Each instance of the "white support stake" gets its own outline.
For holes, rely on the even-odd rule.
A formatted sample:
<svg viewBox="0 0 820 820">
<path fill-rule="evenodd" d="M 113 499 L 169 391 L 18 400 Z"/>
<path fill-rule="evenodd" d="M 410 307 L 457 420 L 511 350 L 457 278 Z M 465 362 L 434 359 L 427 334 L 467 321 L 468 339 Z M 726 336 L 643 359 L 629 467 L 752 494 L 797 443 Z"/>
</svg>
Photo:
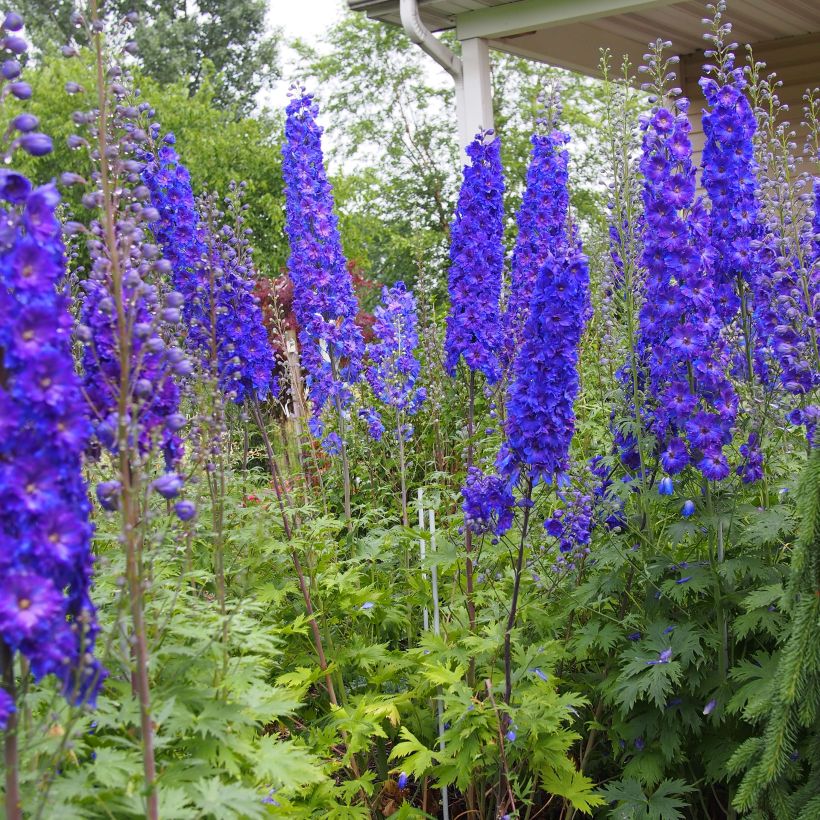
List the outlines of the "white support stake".
<svg viewBox="0 0 820 820">
<path fill-rule="evenodd" d="M 431 573 L 434 614 L 434 634 L 440 637 L 440 612 L 438 590 L 438 579 L 437 566 L 434 562 Z M 444 738 L 443 700 L 440 696 L 441 690 L 439 686 L 439 695 L 437 702 L 439 745 L 440 750 L 444 752 L 445 746 Z M 429 510 L 429 523 L 431 554 L 436 555 L 436 539 L 435 516 L 434 510 Z M 442 814 L 443 820 L 449 820 L 449 806 L 447 786 L 442 786 Z"/>
</svg>

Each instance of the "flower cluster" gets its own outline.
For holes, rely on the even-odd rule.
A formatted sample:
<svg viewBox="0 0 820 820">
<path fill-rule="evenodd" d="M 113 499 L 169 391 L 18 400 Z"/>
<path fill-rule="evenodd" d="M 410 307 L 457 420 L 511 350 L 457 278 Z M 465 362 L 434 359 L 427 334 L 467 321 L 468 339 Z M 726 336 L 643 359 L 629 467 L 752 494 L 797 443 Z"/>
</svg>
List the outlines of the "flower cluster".
<svg viewBox="0 0 820 820">
<path fill-rule="evenodd" d="M 445 368 L 452 377 L 462 356 L 469 369 L 481 371 L 492 385 L 500 376 L 498 357 L 500 340 L 499 305 L 504 259 L 503 235 L 504 231 L 503 193 L 504 185 L 499 142 L 491 132 L 479 133 L 467 149 L 471 163 L 465 167 L 451 234 L 449 282 L 450 312 L 446 321 Z"/>
<path fill-rule="evenodd" d="M 706 139 L 702 159 L 702 184 L 710 199 L 708 252 L 703 254 L 704 271 L 712 281 L 712 297 L 716 313 L 724 325 L 733 321 L 741 306 L 741 299 L 747 300 L 745 315 L 752 315 L 748 292 L 752 285 L 753 241 L 759 237 L 757 186 L 757 166 L 754 155 L 755 114 L 744 92 L 746 85 L 742 68 L 733 68 L 733 52 L 723 55 L 721 69 L 713 69 L 718 78 L 704 77 L 699 81 L 709 108 L 703 115 L 703 127 Z"/>
<path fill-rule="evenodd" d="M 373 330 L 378 341 L 368 347 L 368 354 L 373 364 L 366 370 L 366 377 L 376 397 L 385 404 L 410 415 L 414 415 L 426 398 L 426 389 L 416 387 L 421 367 L 414 354 L 419 342 L 417 328 L 416 303 L 412 292 L 407 290 L 403 282 L 399 282 L 390 288 L 384 287 L 382 293 L 382 304 L 376 308 Z M 384 430 L 378 431 L 379 425 L 375 423 L 378 412 L 370 409 L 366 415 L 372 437 L 379 439 Z"/>
<path fill-rule="evenodd" d="M 714 287 L 702 258 L 701 248 L 708 249 L 705 213 L 695 202 L 695 176 L 686 99 L 680 98 L 673 110 L 657 105 L 643 123 L 641 170 L 644 175 L 645 230 L 642 259 L 646 272 L 646 294 L 640 314 L 640 349 L 648 364 L 648 387 L 656 402 L 652 418 L 655 435 L 663 445 L 662 464 L 667 473 L 678 473 L 693 460 L 706 479 L 721 480 L 729 474 L 729 466 L 722 448 L 731 441 L 737 401 L 733 388 L 726 376 L 725 345 L 719 336 L 722 324 L 716 312 Z"/>
<path fill-rule="evenodd" d="M 201 235 L 201 228 L 189 172 L 179 160 L 174 145 L 174 134 L 167 134 L 162 145 L 142 153 L 141 160 L 145 163 L 141 176 L 151 195 L 151 201 L 160 218 L 151 224 L 151 229 L 171 267 L 171 279 L 174 289 L 183 295 L 182 312 L 184 321 L 186 346 L 195 356 L 208 350 L 211 335 L 208 331 L 208 316 L 203 303 L 204 269 L 207 251 Z M 159 126 L 154 124 L 152 136 L 156 134 Z"/>
<path fill-rule="evenodd" d="M 288 270 L 294 286 L 294 306 L 299 327 L 302 363 L 308 375 L 306 382 L 313 409 L 312 431 L 321 436 L 320 416 L 329 399 L 344 407 L 351 399 L 351 387 L 359 378 L 363 353 L 362 334 L 355 321 L 358 309 L 350 274 L 345 263 L 333 203 L 332 189 L 326 177 L 321 146 L 321 130 L 316 121 L 318 108 L 311 95 L 302 92 L 296 94 L 288 106 L 283 149 L 283 171 L 286 201 L 286 231 L 290 245 Z"/>
<path fill-rule="evenodd" d="M 207 367 L 212 351 L 217 350 L 215 366 L 222 392 L 238 404 L 250 395 L 262 400 L 278 391 L 273 354 L 258 302 L 252 292 L 256 277 L 253 269 L 248 238 L 242 233 L 241 186 L 232 185 L 226 202 L 233 225 L 210 226 L 203 223 L 198 212 L 189 172 L 176 155 L 174 134 L 168 133 L 155 151 L 144 153 L 142 178 L 151 192 L 152 203 L 161 217 L 150 226 L 171 266 L 172 284 L 184 297 L 182 308 L 186 326 L 186 343 L 190 351 L 204 358 Z M 150 131 L 153 139 L 159 136 L 159 124 L 153 124 Z M 220 222 L 219 213 L 211 213 L 212 221 Z"/>
<path fill-rule="evenodd" d="M 479 534 L 491 531 L 500 535 L 507 531 L 512 525 L 515 502 L 510 481 L 497 475 L 486 474 L 477 467 L 470 467 L 462 493 L 464 500 L 462 507 L 464 514 L 465 526 L 475 533 Z"/>
<path fill-rule="evenodd" d="M 92 654 L 98 629 L 90 592 L 92 569 L 90 507 L 82 472 L 82 456 L 90 431 L 80 385 L 72 367 L 70 302 L 61 284 L 66 268 L 61 232 L 56 212 L 60 197 L 54 184 L 33 188 L 26 177 L 9 169 L 0 170 L 0 205 L 3 229 L 0 233 L 0 498 L 0 641 L 10 650 L 25 655 L 35 680 L 52 673 L 60 680 L 65 696 L 75 703 L 92 703 L 105 675 Z M 4 727 L 15 705 L 7 692 L 0 688 L 0 729 Z M 7 16 L 4 26 L 19 28 L 17 15 Z M 19 54 L 26 44 L 22 42 L 11 51 Z"/>
<path fill-rule="evenodd" d="M 512 363 L 529 314 L 530 301 L 537 277 L 546 259 L 549 250 L 565 230 L 569 200 L 567 186 L 569 152 L 564 148 L 569 136 L 557 129 L 553 120 L 547 122 L 548 133 L 532 135 L 532 150 L 526 178 L 526 187 L 517 217 L 518 233 L 512 258 L 510 294 L 504 319 L 505 331 L 503 354 L 506 365 Z"/>
<path fill-rule="evenodd" d="M 569 447 L 574 431 L 575 418 L 573 405 L 579 389 L 578 362 L 580 342 L 589 306 L 589 278 L 588 263 L 577 241 L 561 230 L 557 235 L 536 280 L 521 345 L 513 367 L 513 378 L 507 397 L 507 441 L 512 460 L 506 467 L 507 471 L 526 465 L 533 482 L 561 477 L 568 468 Z"/>
<path fill-rule="evenodd" d="M 202 210 L 207 213 L 208 228 L 205 233 L 209 251 L 205 302 L 207 312 L 216 319 L 209 322 L 209 328 L 216 351 L 220 387 L 225 394 L 239 404 L 247 399 L 264 400 L 270 396 L 278 397 L 280 390 L 274 354 L 254 287 L 257 276 L 253 264 L 249 229 L 244 227 L 242 198 L 245 185 L 231 183 L 229 194 L 224 200 L 226 220 L 218 228 L 214 201 L 203 200 Z"/>
<path fill-rule="evenodd" d="M 594 524 L 592 509 L 593 495 L 584 490 L 576 488 L 559 494 L 559 498 L 564 502 L 564 506 L 555 510 L 545 522 L 544 527 L 547 534 L 558 540 L 558 552 L 555 559 L 555 571 L 562 572 L 575 569 L 576 563 L 590 553 L 589 545 Z"/>
<path fill-rule="evenodd" d="M 156 244 L 149 226 L 159 220 L 158 210 L 150 204 L 150 190 L 142 183 L 143 159 L 149 136 L 140 124 L 151 107 L 148 103 L 133 104 L 133 96 L 120 81 L 121 69 L 113 65 L 109 70 L 112 113 L 104 137 L 106 157 L 92 153 L 101 170 L 94 175 L 95 187 L 83 196 L 85 206 L 100 213 L 90 223 L 87 245 L 92 268 L 81 285 L 84 295 L 77 335 L 84 346 L 82 357 L 84 388 L 95 423 L 95 434 L 101 445 L 115 454 L 124 448 L 146 457 L 156 446 L 162 449 L 166 469 L 171 471 L 183 452 L 179 432 L 187 422 L 179 412 L 180 391 L 176 380 L 189 376 L 194 369 L 184 350 L 170 340 L 179 333 L 185 296 L 177 290 L 165 290 L 163 279 L 172 266 Z M 119 500 L 116 488 L 97 492 L 102 506 L 115 508 Z M 117 189 L 117 202 L 108 202 L 101 180 L 103 167 L 110 184 L 108 190 Z M 78 114 L 77 120 L 93 124 L 96 113 Z"/>
</svg>

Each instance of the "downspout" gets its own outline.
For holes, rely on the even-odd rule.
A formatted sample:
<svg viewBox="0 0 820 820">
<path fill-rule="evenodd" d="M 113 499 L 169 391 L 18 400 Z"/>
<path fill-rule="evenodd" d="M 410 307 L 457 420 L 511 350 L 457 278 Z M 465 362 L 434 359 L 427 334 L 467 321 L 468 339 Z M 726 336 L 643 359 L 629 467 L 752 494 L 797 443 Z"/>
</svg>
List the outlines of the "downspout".
<svg viewBox="0 0 820 820">
<path fill-rule="evenodd" d="M 463 79 L 462 63 L 460 58 L 448 47 L 437 38 L 433 34 L 425 25 L 421 19 L 418 6 L 418 0 L 400 0 L 400 17 L 403 28 L 411 40 L 417 44 L 454 78 L 457 84 Z"/>
<path fill-rule="evenodd" d="M 462 149 L 468 145 L 472 138 L 465 121 L 465 102 L 464 77 L 462 60 L 447 46 L 443 43 L 426 27 L 419 14 L 418 0 L 400 0 L 400 17 L 402 25 L 409 38 L 438 63 L 454 79 L 456 96 L 456 107 L 459 129 L 459 138 Z"/>
</svg>

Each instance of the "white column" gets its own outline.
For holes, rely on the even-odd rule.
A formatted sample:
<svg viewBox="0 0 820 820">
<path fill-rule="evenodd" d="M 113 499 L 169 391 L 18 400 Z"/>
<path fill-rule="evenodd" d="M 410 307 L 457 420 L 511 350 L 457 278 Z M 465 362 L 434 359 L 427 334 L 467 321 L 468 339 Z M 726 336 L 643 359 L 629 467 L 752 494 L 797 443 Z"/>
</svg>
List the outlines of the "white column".
<svg viewBox="0 0 820 820">
<path fill-rule="evenodd" d="M 459 130 L 459 138 L 462 151 L 473 139 L 480 129 L 486 130 L 493 128 L 492 92 L 488 42 L 484 38 L 468 38 L 462 41 L 462 77 L 456 80 L 456 100 Z"/>
</svg>

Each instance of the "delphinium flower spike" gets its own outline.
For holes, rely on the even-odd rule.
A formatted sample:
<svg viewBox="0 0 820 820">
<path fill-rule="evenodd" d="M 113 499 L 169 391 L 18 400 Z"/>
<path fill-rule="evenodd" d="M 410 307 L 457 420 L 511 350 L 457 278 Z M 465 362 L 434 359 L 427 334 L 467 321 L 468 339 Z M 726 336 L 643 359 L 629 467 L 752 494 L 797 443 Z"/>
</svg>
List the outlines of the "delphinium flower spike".
<svg viewBox="0 0 820 820">
<path fill-rule="evenodd" d="M 382 289 L 382 303 L 376 308 L 373 331 L 377 341 L 368 347 L 368 355 L 373 364 L 367 368 L 366 376 L 376 398 L 387 408 L 391 408 L 395 415 L 394 434 L 398 447 L 401 484 L 401 505 L 403 524 L 408 525 L 406 483 L 405 442 L 413 432 L 406 417 L 415 415 L 426 398 L 426 389 L 416 386 L 421 368 L 415 352 L 419 344 L 415 298 L 401 281 L 389 288 Z M 385 430 L 381 414 L 376 408 L 363 408 L 359 414 L 367 421 L 371 437 L 381 439 Z"/>
<path fill-rule="evenodd" d="M 185 323 L 186 347 L 207 371 L 212 353 L 216 352 L 215 367 L 220 388 L 227 398 L 241 405 L 247 398 L 265 400 L 271 393 L 278 394 L 273 354 L 253 290 L 256 277 L 242 211 L 243 185 L 232 184 L 225 202 L 227 221 L 222 216 L 214 201 L 210 200 L 211 227 L 198 211 L 189 173 L 176 154 L 174 134 L 167 134 L 158 142 L 160 125 L 152 123 L 149 136 L 157 143 L 144 156 L 143 180 L 151 191 L 151 201 L 161 217 L 151 227 L 165 256 L 170 261 L 173 285 L 184 297 L 182 312 Z"/>
<path fill-rule="evenodd" d="M 573 405 L 579 389 L 578 363 L 580 342 L 589 306 L 589 279 L 588 262 L 576 238 L 564 229 L 558 235 L 538 275 L 520 348 L 513 369 L 513 378 L 507 395 L 507 447 L 499 462 L 500 468 L 510 476 L 525 467 L 533 481 L 561 479 L 568 470 L 569 447 L 573 435 L 575 420 Z"/>
<path fill-rule="evenodd" d="M 358 308 L 350 274 L 346 266 L 333 205 L 332 189 L 327 179 L 321 147 L 321 129 L 317 123 L 318 107 L 311 95 L 297 89 L 288 107 L 283 149 L 283 174 L 285 181 L 286 213 L 286 231 L 290 245 L 288 271 L 294 286 L 294 308 L 299 326 L 302 365 L 307 373 L 307 388 L 313 407 L 312 432 L 319 437 L 322 433 L 321 415 L 329 400 L 344 410 L 352 396 L 351 388 L 359 380 L 363 351 L 362 334 L 355 321 Z"/>
<path fill-rule="evenodd" d="M 641 166 L 644 176 L 645 228 L 642 259 L 646 272 L 646 295 L 640 314 L 640 348 L 648 364 L 648 389 L 654 400 L 652 428 L 663 449 L 662 464 L 667 473 L 678 473 L 692 460 L 707 480 L 721 480 L 729 474 L 729 466 L 722 448 L 731 441 L 737 403 L 735 392 L 726 374 L 728 367 L 726 348 L 720 334 L 722 324 L 715 310 L 713 281 L 706 274 L 700 251 L 707 245 L 704 209 L 695 200 L 695 183 L 687 99 L 679 97 L 671 109 L 660 104 L 666 94 L 671 62 L 663 57 L 665 43 L 658 42 L 647 58 L 655 107 L 642 122 L 643 133 Z"/>
<path fill-rule="evenodd" d="M 445 368 L 452 377 L 461 358 L 472 371 L 481 371 L 491 385 L 500 378 L 499 356 L 500 336 L 499 305 L 504 259 L 503 232 L 503 199 L 504 185 L 500 154 L 500 143 L 490 131 L 478 134 L 467 148 L 470 163 L 464 166 L 463 179 L 451 233 L 449 281 L 450 311 L 447 320 L 445 343 Z"/>
<path fill-rule="evenodd" d="M 569 202 L 567 188 L 569 155 L 565 148 L 569 136 L 555 126 L 561 113 L 556 89 L 542 99 L 545 104 L 544 114 L 539 121 L 542 130 L 534 133 L 531 139 L 532 147 L 522 202 L 517 216 L 518 232 L 512 258 L 510 292 L 505 312 L 502 354 L 505 366 L 509 367 L 515 356 L 529 312 L 530 301 L 537 276 L 545 261 L 550 247 L 565 229 Z"/>
<path fill-rule="evenodd" d="M 384 287 L 382 291 L 382 303 L 376 308 L 373 331 L 377 341 L 367 347 L 367 354 L 373 364 L 366 369 L 366 377 L 377 399 L 385 405 L 410 416 L 415 415 L 426 398 L 426 389 L 417 386 L 421 366 L 414 354 L 419 344 L 415 298 L 401 281 L 389 288 Z M 373 417 L 366 411 L 368 418 Z"/>
<path fill-rule="evenodd" d="M 820 445 L 816 432 L 820 416 L 817 394 L 820 387 L 820 251 L 817 238 L 820 233 L 820 178 L 799 171 L 794 156 L 788 108 L 778 100 L 771 81 L 760 77 L 761 64 L 755 64 L 750 72 L 750 88 L 758 120 L 757 154 L 766 173 L 760 176 L 761 214 L 764 230 L 756 255 L 756 324 L 777 380 L 789 397 L 788 421 L 805 426 L 810 447 Z M 804 112 L 810 135 L 808 158 L 816 162 L 820 156 L 820 98 L 815 90 L 806 94 Z"/>
<path fill-rule="evenodd" d="M 182 450 L 179 432 L 187 421 L 179 412 L 178 380 L 190 375 L 194 367 L 173 339 L 181 320 L 184 296 L 166 285 L 171 266 L 162 256 L 149 227 L 160 218 L 141 177 L 144 166 L 141 156 L 149 139 L 146 120 L 151 107 L 129 89 L 131 79 L 107 48 L 103 25 L 93 5 L 90 21 L 75 13 L 77 36 L 85 35 L 90 43 L 97 77 L 105 78 L 95 84 L 95 96 L 87 112 L 76 112 L 75 122 L 88 124 L 88 140 L 77 134 L 70 144 L 88 148 L 94 172 L 82 203 L 93 212 L 87 245 L 92 266 L 83 285 L 84 295 L 78 337 L 84 345 L 82 360 L 85 389 L 100 445 L 111 454 L 112 479 L 97 486 L 97 499 L 105 509 L 118 510 L 121 538 L 126 560 L 126 586 L 132 624 L 133 668 L 130 672 L 139 706 L 147 816 L 153 820 L 159 816 L 149 673 L 149 648 L 145 619 L 144 543 L 153 511 L 152 498 L 161 497 L 160 509 L 179 494 L 183 482 L 176 469 Z M 166 474 L 154 479 L 159 467 Z M 161 452 L 163 465 L 154 456 Z"/>
<path fill-rule="evenodd" d="M 0 663 L 10 681 L 14 652 L 24 656 L 35 681 L 52 674 L 59 679 L 63 693 L 72 704 L 93 704 L 105 674 L 93 656 L 98 627 L 91 597 L 92 568 L 90 506 L 82 473 L 82 455 L 90 433 L 80 382 L 74 372 L 71 350 L 72 320 L 65 279 L 65 257 L 60 225 L 56 211 L 61 198 L 54 183 L 34 188 L 25 176 L 7 167 L 0 171 L 3 229 L 0 239 L 0 498 Z M 6 160 L 12 162 L 16 148 L 38 156 L 50 151 L 50 138 L 35 132 L 36 117 L 18 113 L 0 148 Z M 0 730 L 15 718 L 14 692 L 0 686 Z M 21 97 L 17 68 L 0 78 L 0 100 L 10 94 Z M 7 16 L 0 48 L 7 44 L 10 24 L 19 29 L 17 15 Z M 19 55 L 27 44 L 19 37 L 12 54 Z M 37 140 L 24 139 L 36 133 Z"/>
<path fill-rule="evenodd" d="M 732 25 L 723 21 L 724 2 L 716 5 L 710 31 L 705 35 L 712 43 L 705 55 L 710 61 L 700 82 L 708 107 L 703 116 L 705 140 L 702 161 L 702 183 L 711 203 L 708 222 L 708 251 L 702 255 L 704 269 L 712 283 L 715 312 L 725 326 L 740 320 L 744 348 L 736 363 L 748 380 L 753 376 L 755 350 L 753 317 L 754 245 L 760 234 L 757 176 L 757 165 L 754 153 L 754 136 L 757 125 L 754 113 L 745 92 L 747 85 L 742 67 L 734 67 L 734 44 L 726 42 Z"/>
</svg>

